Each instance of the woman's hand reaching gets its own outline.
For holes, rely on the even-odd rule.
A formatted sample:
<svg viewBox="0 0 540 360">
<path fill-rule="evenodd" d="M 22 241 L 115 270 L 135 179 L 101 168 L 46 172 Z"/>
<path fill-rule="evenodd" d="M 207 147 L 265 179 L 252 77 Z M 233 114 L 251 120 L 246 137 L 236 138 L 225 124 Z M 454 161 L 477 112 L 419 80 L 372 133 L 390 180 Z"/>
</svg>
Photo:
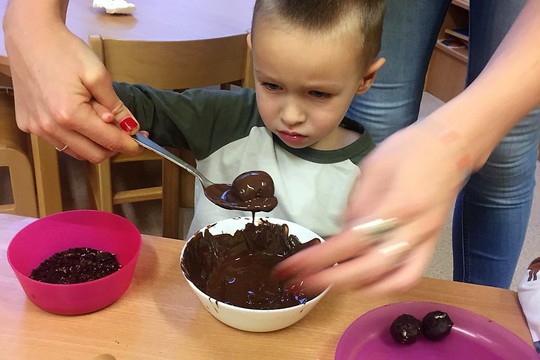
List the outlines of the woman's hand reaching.
<svg viewBox="0 0 540 360">
<path fill-rule="evenodd" d="M 428 124 L 418 123 L 391 136 L 378 147 L 360 163 L 361 174 L 350 196 L 348 208 L 345 214 L 345 229 L 322 244 L 305 250 L 287 259 L 276 267 L 275 273 L 279 278 L 288 279 L 290 284 L 302 287 L 307 291 L 317 292 L 331 285 L 339 289 L 355 288 L 371 295 L 408 289 L 419 280 L 430 260 L 442 228 L 468 173 L 468 158 L 458 136 L 449 129 L 435 123 Z M 388 220 L 396 225 L 392 230 L 379 235 L 370 235 L 370 229 L 365 229 L 360 225 L 379 219 Z"/>
</svg>

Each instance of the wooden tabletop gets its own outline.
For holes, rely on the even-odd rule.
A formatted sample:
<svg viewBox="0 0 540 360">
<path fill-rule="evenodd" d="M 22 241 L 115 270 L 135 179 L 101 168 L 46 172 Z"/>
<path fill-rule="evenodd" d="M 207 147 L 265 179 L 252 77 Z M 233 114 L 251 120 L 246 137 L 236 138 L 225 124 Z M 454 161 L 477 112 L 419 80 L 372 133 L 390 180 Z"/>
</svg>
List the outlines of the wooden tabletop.
<svg viewBox="0 0 540 360">
<path fill-rule="evenodd" d="M 370 299 L 353 292 L 343 294 L 329 292 L 305 318 L 291 327 L 271 333 L 250 333 L 234 329 L 218 321 L 201 305 L 181 274 L 179 266 L 179 257 L 184 241 L 143 235 L 143 245 L 132 285 L 121 299 L 107 308 L 92 314 L 77 316 L 63 316 L 46 313 L 35 306 L 27 299 L 6 260 L 6 251 L 10 240 L 20 229 L 35 220 L 31 218 L 0 214 L 0 320 L 0 347 L 1 359 L 91 359 L 104 353 L 120 359 L 332 359 L 340 336 L 355 319 L 370 310 L 386 304 L 405 301 L 426 301 L 443 303 L 460 307 L 482 315 L 506 327 L 532 346 L 531 338 L 515 292 L 488 287 L 424 278 L 419 285 L 407 293 L 374 299 Z"/>
<path fill-rule="evenodd" d="M 72 0 L 69 4 L 66 25 L 74 34 L 86 42 L 89 35 L 100 35 L 107 37 L 136 40 L 193 40 L 233 35 L 244 33 L 250 29 L 254 0 L 158 0 L 131 0 L 138 7 L 133 15 L 108 15 L 101 9 L 92 8 L 93 0 Z M 3 31 L 0 27 L 0 64 L 8 64 L 7 55 L 5 47 Z M 0 0 L 0 14 L 4 14 L 8 0 Z"/>
</svg>

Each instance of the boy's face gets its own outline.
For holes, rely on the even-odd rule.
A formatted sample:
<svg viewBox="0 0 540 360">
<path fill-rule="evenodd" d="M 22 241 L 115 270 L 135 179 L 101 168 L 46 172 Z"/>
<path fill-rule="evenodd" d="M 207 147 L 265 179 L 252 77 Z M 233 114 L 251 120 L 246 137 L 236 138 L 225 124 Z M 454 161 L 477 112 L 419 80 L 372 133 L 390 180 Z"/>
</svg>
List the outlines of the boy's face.
<svg viewBox="0 0 540 360">
<path fill-rule="evenodd" d="M 343 129 L 338 126 L 343 118 L 355 94 L 367 91 L 372 81 L 360 63 L 356 37 L 346 33 L 329 36 L 322 36 L 297 28 L 293 28 L 277 24 L 273 21 L 259 18 L 252 40 L 253 58 L 258 109 L 266 126 L 290 147 L 297 148 L 310 147 L 321 150 L 330 150 L 343 147 Z"/>
</svg>

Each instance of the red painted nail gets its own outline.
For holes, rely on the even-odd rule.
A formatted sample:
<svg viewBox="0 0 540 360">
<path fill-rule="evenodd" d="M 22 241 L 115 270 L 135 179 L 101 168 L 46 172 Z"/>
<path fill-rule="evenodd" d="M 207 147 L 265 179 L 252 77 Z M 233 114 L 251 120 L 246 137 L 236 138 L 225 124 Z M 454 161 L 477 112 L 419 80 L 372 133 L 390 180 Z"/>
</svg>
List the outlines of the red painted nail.
<svg viewBox="0 0 540 360">
<path fill-rule="evenodd" d="M 134 129 L 137 128 L 138 124 L 133 118 L 129 117 L 127 118 L 126 118 L 120 123 L 120 127 L 127 132 L 129 132 Z"/>
<path fill-rule="evenodd" d="M 274 279 L 281 280 L 285 280 L 289 278 L 294 274 L 294 270 L 289 267 L 285 266 L 282 265 L 284 264 L 278 264 L 272 269 L 271 274 L 271 275 Z"/>
</svg>

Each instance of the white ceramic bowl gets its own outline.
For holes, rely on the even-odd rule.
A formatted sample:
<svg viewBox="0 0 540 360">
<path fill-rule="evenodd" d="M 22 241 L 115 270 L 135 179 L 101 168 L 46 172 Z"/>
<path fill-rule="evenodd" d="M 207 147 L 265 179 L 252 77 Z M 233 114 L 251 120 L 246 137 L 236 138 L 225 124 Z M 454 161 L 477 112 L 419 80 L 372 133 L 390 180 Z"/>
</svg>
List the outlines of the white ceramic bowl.
<svg viewBox="0 0 540 360">
<path fill-rule="evenodd" d="M 299 321 L 309 313 L 328 291 L 328 288 L 316 297 L 302 304 L 287 308 L 266 310 L 261 310 L 244 308 L 223 303 L 207 295 L 193 284 L 183 271 L 182 272 L 184 277 L 204 307 L 217 319 L 230 326 L 241 330 L 255 332 L 266 332 L 273 331 L 285 328 Z M 252 217 L 238 217 L 220 221 L 212 226 L 208 226 L 200 230 L 201 231 L 208 229 L 214 235 L 226 233 L 234 234 L 234 232 L 244 228 L 246 224 L 252 221 Z M 280 224 L 286 224 L 289 228 L 289 234 L 295 235 L 302 244 L 312 239 L 317 238 L 324 241 L 320 236 L 309 230 L 297 224 L 280 219 L 263 217 L 257 217 L 255 221 L 258 219 L 263 219 L 271 223 Z M 191 237 L 187 242 L 182 251 L 180 258 L 181 264 L 183 260 L 185 249 L 190 246 Z"/>
</svg>

